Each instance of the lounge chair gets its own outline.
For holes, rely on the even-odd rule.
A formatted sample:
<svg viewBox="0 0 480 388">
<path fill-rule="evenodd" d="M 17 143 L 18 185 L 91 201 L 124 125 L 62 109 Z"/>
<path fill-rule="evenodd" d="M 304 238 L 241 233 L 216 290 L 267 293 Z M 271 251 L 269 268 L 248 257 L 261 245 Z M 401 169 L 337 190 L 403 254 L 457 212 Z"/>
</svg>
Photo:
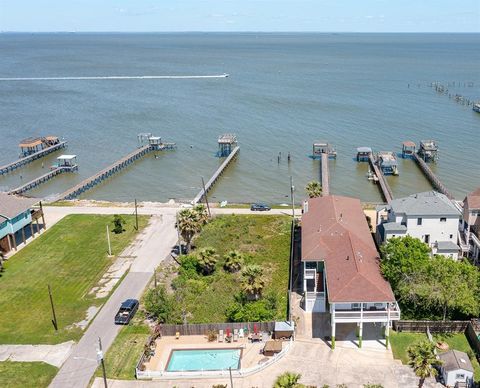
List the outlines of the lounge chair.
<svg viewBox="0 0 480 388">
<path fill-rule="evenodd" d="M 177 331 L 175 335 L 175 338 L 178 339 L 180 338 L 180 332 Z"/>
<path fill-rule="evenodd" d="M 234 329 L 233 334 L 233 342 L 238 342 L 238 329 Z"/>
<path fill-rule="evenodd" d="M 244 338 L 244 329 L 242 328 L 241 327 L 238 331 L 238 337 L 240 338 Z"/>
<path fill-rule="evenodd" d="M 219 342 L 224 342 L 224 332 L 223 330 L 219 330 L 218 341 Z"/>
</svg>

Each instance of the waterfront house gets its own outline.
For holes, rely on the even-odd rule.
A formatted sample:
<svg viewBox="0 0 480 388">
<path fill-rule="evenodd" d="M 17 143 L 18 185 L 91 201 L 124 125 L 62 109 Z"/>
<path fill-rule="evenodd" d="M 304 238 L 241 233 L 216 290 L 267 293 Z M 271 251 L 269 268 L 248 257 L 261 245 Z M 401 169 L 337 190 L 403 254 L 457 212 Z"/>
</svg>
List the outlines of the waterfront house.
<svg viewBox="0 0 480 388">
<path fill-rule="evenodd" d="M 392 321 L 400 319 L 400 312 L 390 285 L 381 274 L 379 266 L 379 254 L 375 246 L 366 218 L 359 199 L 330 195 L 325 197 L 313 198 L 305 202 L 301 223 L 301 260 L 303 268 L 303 308 L 307 312 L 326 314 L 328 318 L 326 326 L 330 327 L 331 347 L 335 347 L 336 330 L 338 325 L 353 323 L 357 325 L 359 343 L 361 347 L 364 324 L 384 326 L 388 347 L 388 332 Z"/>
<path fill-rule="evenodd" d="M 469 257 L 473 258 L 476 264 L 479 264 L 480 258 L 480 187 L 466 196 L 463 202 L 463 207 L 462 220 L 460 228 L 461 232 L 461 240 L 466 246 L 466 250 Z"/>
<path fill-rule="evenodd" d="M 377 243 L 382 243 L 392 237 L 401 237 L 407 235 L 417 238 L 429 245 L 433 253 L 447 256 L 457 259 L 460 249 L 457 244 L 459 235 L 459 224 L 461 213 L 454 203 L 443 194 L 434 191 L 430 191 L 411 195 L 407 197 L 392 200 L 390 204 L 377 207 Z"/>
<path fill-rule="evenodd" d="M 34 198 L 27 198 L 14 195 L 8 195 L 5 193 L 0 193 L 0 251 L 7 253 L 12 250 L 16 250 L 18 245 L 26 242 L 26 240 L 40 230 L 41 227 L 45 227 L 45 223 L 42 209 L 33 209 L 32 206 L 40 201 Z M 42 224 L 38 223 L 40 218 L 42 219 Z"/>
<path fill-rule="evenodd" d="M 456 350 L 451 350 L 447 352 L 439 354 L 439 358 L 442 362 L 440 369 L 440 374 L 443 379 L 444 384 L 449 387 L 470 387 L 473 382 L 474 369 L 468 356 L 466 353 Z"/>
</svg>

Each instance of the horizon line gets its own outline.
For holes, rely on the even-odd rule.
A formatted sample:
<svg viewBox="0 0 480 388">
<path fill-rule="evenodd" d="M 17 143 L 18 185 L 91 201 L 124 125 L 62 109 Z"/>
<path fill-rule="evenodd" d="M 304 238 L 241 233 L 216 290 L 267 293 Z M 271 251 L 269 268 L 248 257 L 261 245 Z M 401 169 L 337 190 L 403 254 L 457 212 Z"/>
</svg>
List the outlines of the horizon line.
<svg viewBox="0 0 480 388">
<path fill-rule="evenodd" d="M 249 30 L 227 31 L 223 30 L 205 31 L 200 30 L 156 31 L 119 31 L 115 30 L 107 31 L 97 31 L 93 30 L 89 31 L 56 30 L 48 31 L 10 30 L 1 30 L 0 34 L 24 33 L 27 34 L 103 34 L 107 33 L 116 34 L 146 34 L 150 33 L 155 34 L 171 34 L 192 33 L 215 34 L 221 33 L 226 34 L 236 34 L 240 33 L 255 34 L 480 34 L 480 31 L 380 31 L 321 31 L 313 30 L 309 31 L 291 30 L 279 31 Z"/>
</svg>

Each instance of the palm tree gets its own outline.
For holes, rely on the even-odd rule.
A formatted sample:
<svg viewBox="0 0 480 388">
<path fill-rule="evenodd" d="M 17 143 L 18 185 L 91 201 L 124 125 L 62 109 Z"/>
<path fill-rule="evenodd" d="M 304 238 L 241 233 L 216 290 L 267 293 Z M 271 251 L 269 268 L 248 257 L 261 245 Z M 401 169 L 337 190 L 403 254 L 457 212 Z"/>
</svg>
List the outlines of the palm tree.
<svg viewBox="0 0 480 388">
<path fill-rule="evenodd" d="M 206 224 L 208 218 L 207 214 L 203 205 L 198 205 L 193 208 L 189 209 L 182 209 L 178 214 L 176 227 L 180 229 L 179 230 L 182 237 L 185 241 L 187 245 L 187 250 L 190 251 L 191 245 L 192 240 L 195 235 L 200 232 L 202 226 Z"/>
<path fill-rule="evenodd" d="M 224 265 L 224 269 L 229 272 L 236 272 L 240 270 L 243 262 L 243 255 L 239 251 L 233 250 L 229 252 L 224 256 L 225 261 Z"/>
<path fill-rule="evenodd" d="M 438 372 L 434 367 L 441 364 L 441 361 L 437 359 L 434 351 L 436 346 L 431 342 L 424 340 L 411 345 L 407 350 L 408 358 L 408 363 L 413 369 L 415 373 L 419 378 L 419 387 L 422 387 L 426 378 L 436 376 Z"/>
<path fill-rule="evenodd" d="M 310 198 L 314 198 L 319 197 L 322 195 L 322 187 L 320 182 L 314 180 L 309 182 L 308 182 L 307 186 L 306 184 L 305 190 Z"/>
<path fill-rule="evenodd" d="M 301 374 L 290 372 L 286 372 L 278 376 L 274 384 L 273 388 L 299 388 L 304 386 L 298 382 L 301 378 Z"/>
<path fill-rule="evenodd" d="M 265 285 L 265 280 L 263 276 L 263 270 L 260 266 L 256 265 L 250 265 L 245 267 L 242 273 L 243 280 L 242 281 L 242 290 L 246 293 L 248 298 L 251 299 L 258 300 L 261 295 L 263 289 Z"/>
<path fill-rule="evenodd" d="M 210 247 L 202 248 L 198 253 L 198 264 L 201 270 L 204 275 L 208 275 L 214 272 L 217 259 L 217 255 L 215 249 Z"/>
</svg>

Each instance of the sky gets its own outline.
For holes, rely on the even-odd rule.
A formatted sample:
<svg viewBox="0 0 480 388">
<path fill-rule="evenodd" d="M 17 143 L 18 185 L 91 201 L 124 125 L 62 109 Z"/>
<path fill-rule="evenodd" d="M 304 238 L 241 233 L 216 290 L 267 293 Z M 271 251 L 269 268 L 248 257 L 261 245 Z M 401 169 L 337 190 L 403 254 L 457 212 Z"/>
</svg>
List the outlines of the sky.
<svg viewBox="0 0 480 388">
<path fill-rule="evenodd" d="M 275 32 L 279 31 L 360 32 L 480 32 L 480 0 L 155 0 L 0 0 L 0 31 L 23 31 L 34 32 L 67 31 L 89 32 L 95 31 L 144 32 L 211 31 L 256 31 Z"/>
</svg>

